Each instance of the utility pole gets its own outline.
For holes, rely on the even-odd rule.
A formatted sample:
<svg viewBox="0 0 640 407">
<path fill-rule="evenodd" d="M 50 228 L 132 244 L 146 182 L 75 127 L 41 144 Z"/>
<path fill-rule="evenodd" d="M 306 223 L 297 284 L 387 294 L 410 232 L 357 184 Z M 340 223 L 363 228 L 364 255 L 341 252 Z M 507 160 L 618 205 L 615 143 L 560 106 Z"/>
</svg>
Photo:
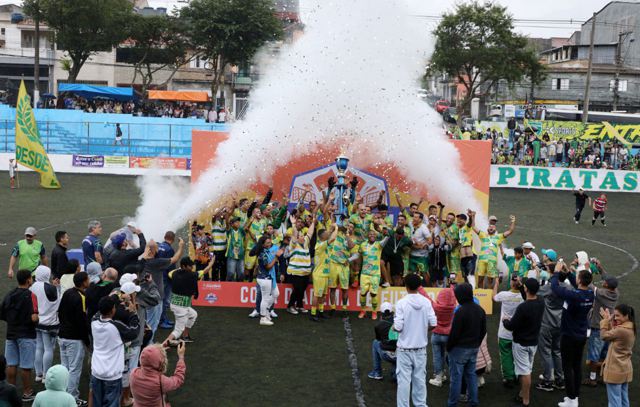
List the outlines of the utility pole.
<svg viewBox="0 0 640 407">
<path fill-rule="evenodd" d="M 593 59 L 594 43 L 596 24 L 596 13 L 594 13 L 592 19 L 592 25 L 590 35 L 590 44 L 588 62 L 588 66 L 586 82 L 583 109 L 582 120 L 585 125 L 588 121 L 589 102 L 590 94 L 590 90 L 592 71 Z"/>
<path fill-rule="evenodd" d="M 39 73 L 40 59 L 40 15 L 39 2 L 40 1 L 36 0 L 34 5 L 35 11 L 32 17 L 34 21 L 35 32 L 34 45 L 34 87 L 33 106 L 35 109 L 40 98 L 39 85 L 40 77 Z"/>
<path fill-rule="evenodd" d="M 616 58 L 615 62 L 616 66 L 615 76 L 613 90 L 614 94 L 613 105 L 612 110 L 617 112 L 618 108 L 620 93 L 619 95 L 620 73 L 623 65 L 622 54 L 622 48 L 627 35 L 631 34 L 631 31 L 627 31 L 619 33 L 618 38 L 619 36 L 618 43 L 616 49 Z"/>
</svg>

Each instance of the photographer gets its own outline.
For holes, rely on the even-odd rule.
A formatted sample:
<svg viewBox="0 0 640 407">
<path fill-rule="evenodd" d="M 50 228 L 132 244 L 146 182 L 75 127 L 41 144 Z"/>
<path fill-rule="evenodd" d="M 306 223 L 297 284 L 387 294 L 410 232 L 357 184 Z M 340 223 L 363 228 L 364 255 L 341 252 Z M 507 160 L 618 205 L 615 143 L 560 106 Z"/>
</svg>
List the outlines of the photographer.
<svg viewBox="0 0 640 407">
<path fill-rule="evenodd" d="M 142 352 L 140 359 L 140 366 L 132 371 L 130 380 L 131 388 L 134 398 L 134 407 L 155 407 L 160 406 L 171 407 L 166 397 L 166 393 L 176 390 L 182 386 L 185 378 L 186 368 L 184 357 L 186 349 L 185 343 L 181 341 L 177 346 L 178 361 L 175 368 L 173 376 L 169 377 L 164 375 L 167 368 L 168 360 L 165 348 L 161 345 L 157 344 L 146 347 Z"/>
</svg>

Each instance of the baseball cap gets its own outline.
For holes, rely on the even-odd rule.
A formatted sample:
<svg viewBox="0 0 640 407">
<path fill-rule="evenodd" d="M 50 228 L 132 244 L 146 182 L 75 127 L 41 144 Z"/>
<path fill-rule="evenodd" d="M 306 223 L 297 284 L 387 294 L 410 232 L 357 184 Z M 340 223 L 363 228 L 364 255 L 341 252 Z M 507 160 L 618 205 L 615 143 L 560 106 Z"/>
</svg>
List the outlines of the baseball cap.
<svg viewBox="0 0 640 407">
<path fill-rule="evenodd" d="M 120 290 L 126 294 L 131 294 L 135 292 L 140 292 L 141 288 L 141 287 L 132 282 L 127 282 L 121 286 Z"/>
<path fill-rule="evenodd" d="M 535 249 L 535 246 L 530 242 L 525 242 L 522 246 L 523 249 Z"/>
<path fill-rule="evenodd" d="M 541 251 L 543 255 L 545 255 L 552 261 L 557 261 L 558 256 L 557 255 L 556 251 L 552 249 L 542 249 Z"/>
<path fill-rule="evenodd" d="M 33 227 L 27 227 L 25 230 L 24 235 L 35 236 L 37 234 L 37 230 Z"/>
<path fill-rule="evenodd" d="M 497 222 L 498 220 L 498 218 L 494 215 L 490 215 L 492 216 L 489 216 L 488 220 L 491 222 L 492 221 Z"/>
<path fill-rule="evenodd" d="M 137 228 L 137 226 L 135 222 L 133 221 L 129 221 L 126 226 L 128 227 L 135 228 L 133 229 Z"/>
<path fill-rule="evenodd" d="M 120 285 L 123 286 L 127 283 L 129 282 L 133 282 L 137 279 L 137 275 L 132 273 L 126 273 L 122 275 L 119 281 Z"/>
<path fill-rule="evenodd" d="M 125 241 L 126 240 L 126 236 L 124 233 L 120 233 L 111 238 L 112 243 L 116 248 L 120 248 Z"/>
<path fill-rule="evenodd" d="M 393 307 L 391 303 L 389 302 L 383 302 L 380 307 L 380 311 L 383 313 L 391 312 L 393 311 Z"/>
<path fill-rule="evenodd" d="M 608 287 L 608 288 L 613 289 L 617 288 L 618 284 L 618 279 L 615 277 L 611 276 L 606 278 L 605 278 L 604 282 L 605 281 Z"/>
</svg>

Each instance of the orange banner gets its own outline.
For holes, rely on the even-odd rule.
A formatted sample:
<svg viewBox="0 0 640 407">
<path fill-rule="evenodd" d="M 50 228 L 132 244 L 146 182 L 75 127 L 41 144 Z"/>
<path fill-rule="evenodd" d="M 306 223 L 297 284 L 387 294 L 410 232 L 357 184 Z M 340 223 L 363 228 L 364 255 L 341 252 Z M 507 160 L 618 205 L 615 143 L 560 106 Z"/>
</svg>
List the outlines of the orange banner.
<svg viewBox="0 0 640 407">
<path fill-rule="evenodd" d="M 170 169 L 174 169 L 187 170 L 187 158 L 156 157 L 130 157 L 129 162 L 130 168 L 153 168 Z"/>
</svg>

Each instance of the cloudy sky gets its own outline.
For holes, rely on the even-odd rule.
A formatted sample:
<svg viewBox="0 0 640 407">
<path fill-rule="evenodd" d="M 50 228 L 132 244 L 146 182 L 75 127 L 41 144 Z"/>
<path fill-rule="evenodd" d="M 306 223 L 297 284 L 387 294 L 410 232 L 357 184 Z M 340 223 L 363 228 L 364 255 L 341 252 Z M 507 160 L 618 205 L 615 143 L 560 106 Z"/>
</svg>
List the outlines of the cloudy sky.
<svg viewBox="0 0 640 407">
<path fill-rule="evenodd" d="M 524 34 L 537 37 L 570 36 L 572 32 L 580 28 L 579 24 L 570 24 L 567 20 L 585 21 L 596 11 L 608 4 L 609 0 L 510 0 L 500 0 L 496 2 L 508 6 L 509 10 L 515 19 L 540 20 L 545 21 L 527 22 L 516 22 L 516 30 Z M 452 10 L 459 1 L 455 0 L 405 0 L 410 4 L 416 15 L 437 16 L 448 10 Z M 149 0 L 150 4 L 155 7 L 163 6 L 172 9 L 174 5 L 182 5 L 176 0 Z M 302 13 L 308 7 L 309 1 L 301 0 Z M 425 18 L 425 24 L 430 27 L 435 24 L 432 19 Z M 565 20 L 561 22 L 553 22 L 549 20 Z"/>
</svg>

